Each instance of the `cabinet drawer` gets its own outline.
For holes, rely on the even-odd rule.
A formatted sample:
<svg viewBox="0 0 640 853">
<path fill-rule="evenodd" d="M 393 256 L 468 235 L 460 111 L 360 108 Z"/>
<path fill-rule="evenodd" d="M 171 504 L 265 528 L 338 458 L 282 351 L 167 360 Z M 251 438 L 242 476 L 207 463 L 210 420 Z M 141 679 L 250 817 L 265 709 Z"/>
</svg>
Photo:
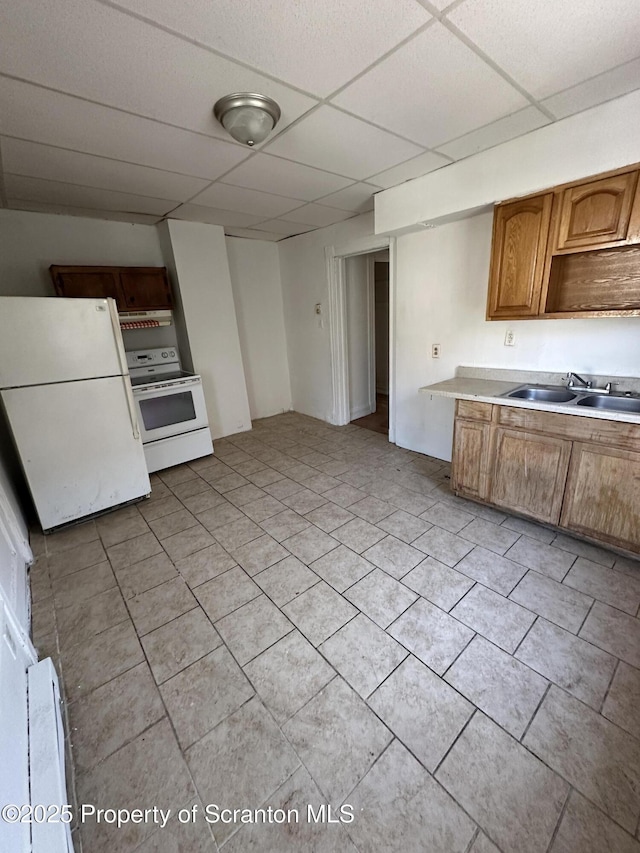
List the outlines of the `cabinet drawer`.
<svg viewBox="0 0 640 853">
<path fill-rule="evenodd" d="M 497 420 L 501 426 L 520 428 L 532 432 L 544 433 L 571 440 L 590 442 L 616 446 L 625 449 L 640 451 L 640 425 L 575 415 L 557 413 L 525 408 L 515 408 L 500 405 Z"/>
<path fill-rule="evenodd" d="M 492 412 L 492 404 L 488 403 L 463 400 L 458 400 L 456 414 L 458 417 L 487 422 L 491 422 Z"/>
</svg>

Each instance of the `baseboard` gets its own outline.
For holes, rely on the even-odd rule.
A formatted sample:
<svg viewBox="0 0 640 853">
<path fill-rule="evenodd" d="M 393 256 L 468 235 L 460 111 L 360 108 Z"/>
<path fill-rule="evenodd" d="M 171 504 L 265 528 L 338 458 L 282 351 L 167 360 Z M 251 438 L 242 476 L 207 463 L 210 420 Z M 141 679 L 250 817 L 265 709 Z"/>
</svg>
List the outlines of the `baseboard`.
<svg viewBox="0 0 640 853">
<path fill-rule="evenodd" d="M 360 406 L 354 409 L 350 410 L 350 419 L 355 420 L 365 416 L 371 414 L 375 411 L 375 408 L 372 409 L 371 404 Z"/>
</svg>

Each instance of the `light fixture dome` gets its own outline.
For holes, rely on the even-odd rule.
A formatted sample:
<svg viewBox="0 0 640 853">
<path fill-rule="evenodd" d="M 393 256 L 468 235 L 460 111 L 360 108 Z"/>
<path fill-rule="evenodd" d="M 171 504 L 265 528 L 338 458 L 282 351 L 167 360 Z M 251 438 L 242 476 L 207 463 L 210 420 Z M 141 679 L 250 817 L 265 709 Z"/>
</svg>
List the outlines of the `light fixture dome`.
<svg viewBox="0 0 640 853">
<path fill-rule="evenodd" d="M 253 93 L 235 93 L 223 97 L 217 101 L 213 108 L 214 116 L 234 139 L 251 147 L 263 141 L 271 132 L 280 118 L 281 112 L 279 105 L 272 99 L 264 95 Z"/>
</svg>

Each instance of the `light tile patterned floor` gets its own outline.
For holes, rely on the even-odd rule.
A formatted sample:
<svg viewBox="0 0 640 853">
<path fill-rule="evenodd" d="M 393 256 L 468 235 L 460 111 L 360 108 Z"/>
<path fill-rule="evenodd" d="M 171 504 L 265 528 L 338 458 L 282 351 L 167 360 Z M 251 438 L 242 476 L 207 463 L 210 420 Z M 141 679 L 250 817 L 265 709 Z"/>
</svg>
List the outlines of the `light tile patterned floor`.
<svg viewBox="0 0 640 853">
<path fill-rule="evenodd" d="M 257 421 L 253 430 L 215 443 L 216 455 L 154 475 L 152 499 L 49 537 L 33 537 L 39 556 L 32 570 L 34 640 L 42 655 L 51 655 L 62 677 L 69 730 L 69 785 L 79 802 L 118 808 L 171 808 L 173 817 L 163 830 L 144 822 L 121 828 L 88 822 L 74 830 L 75 844 L 86 853 L 248 851 L 340 853 L 490 853 L 640 853 L 640 563 L 454 496 L 449 492 L 447 464 L 390 445 L 384 436 L 353 426 L 338 428 L 293 413 Z M 233 808 L 298 809 L 299 823 L 207 824 L 202 816 L 205 803 Z M 307 823 L 307 805 L 354 806 L 353 823 Z M 176 810 L 196 807 L 201 818 L 181 825 Z"/>
</svg>

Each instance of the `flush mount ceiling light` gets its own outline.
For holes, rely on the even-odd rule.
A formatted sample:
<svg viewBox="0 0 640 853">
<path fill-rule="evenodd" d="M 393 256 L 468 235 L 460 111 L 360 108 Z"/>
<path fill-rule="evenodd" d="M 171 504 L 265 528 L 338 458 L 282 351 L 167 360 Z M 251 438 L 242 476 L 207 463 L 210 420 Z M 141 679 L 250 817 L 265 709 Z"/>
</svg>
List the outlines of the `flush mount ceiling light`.
<svg viewBox="0 0 640 853">
<path fill-rule="evenodd" d="M 235 93 L 223 97 L 217 101 L 213 108 L 214 116 L 234 139 L 251 147 L 263 141 L 271 132 L 280 118 L 281 112 L 279 105 L 269 97 L 254 93 Z"/>
</svg>

